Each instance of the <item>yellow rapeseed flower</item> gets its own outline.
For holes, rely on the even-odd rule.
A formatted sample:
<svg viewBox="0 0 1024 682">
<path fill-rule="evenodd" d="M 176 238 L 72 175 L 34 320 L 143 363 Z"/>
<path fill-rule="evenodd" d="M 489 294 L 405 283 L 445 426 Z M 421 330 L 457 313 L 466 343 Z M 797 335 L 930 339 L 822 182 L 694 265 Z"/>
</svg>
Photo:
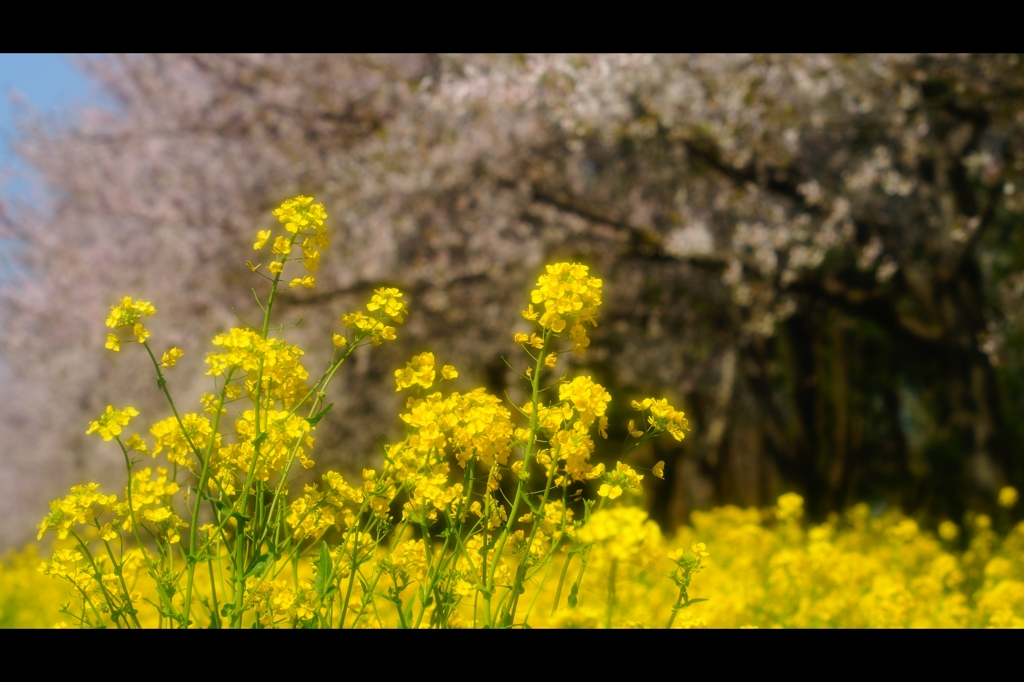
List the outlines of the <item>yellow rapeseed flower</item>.
<svg viewBox="0 0 1024 682">
<path fill-rule="evenodd" d="M 434 368 L 434 355 L 428 351 L 415 356 L 407 363 L 405 369 L 395 370 L 396 392 L 414 385 L 418 385 L 426 389 L 431 387 L 436 375 Z"/>
<path fill-rule="evenodd" d="M 279 255 L 286 255 L 290 253 L 292 247 L 291 240 L 283 236 L 277 236 L 272 247 L 272 253 Z"/>
<path fill-rule="evenodd" d="M 100 416 L 99 421 L 91 421 L 86 434 L 98 433 L 102 437 L 104 441 L 109 441 L 122 433 L 122 427 L 126 426 L 132 417 L 136 416 L 140 413 L 133 407 L 126 407 L 121 410 L 116 409 L 108 405 L 104 414 Z"/>
<path fill-rule="evenodd" d="M 175 366 L 177 362 L 184 354 L 178 347 L 172 347 L 170 350 L 163 354 L 161 364 L 166 367 Z"/>
<path fill-rule="evenodd" d="M 143 454 L 148 454 L 149 450 L 143 438 L 138 433 L 133 433 L 124 443 L 126 449 L 131 450 L 135 450 Z"/>
<path fill-rule="evenodd" d="M 304 196 L 299 196 L 283 202 L 279 208 L 273 210 L 272 212 L 284 226 L 286 230 L 292 233 L 297 233 L 312 228 L 318 231 L 322 228 L 327 215 L 322 204 L 315 204 L 312 197 Z"/>
<path fill-rule="evenodd" d="M 941 538 L 947 541 L 953 541 L 959 534 L 959 529 L 957 525 L 951 521 L 945 520 L 938 526 L 938 533 Z"/>
<path fill-rule="evenodd" d="M 357 329 L 357 340 L 370 336 L 372 344 L 378 347 L 382 342 L 396 339 L 395 327 L 386 324 L 389 320 L 401 324 L 408 312 L 408 307 L 406 303 L 400 300 L 404 294 L 395 288 L 381 288 L 376 290 L 370 301 L 365 305 L 368 311 L 375 314 L 374 318 L 359 312 L 342 314 L 342 322 L 346 327 Z"/>
<path fill-rule="evenodd" d="M 998 502 L 999 506 L 1009 509 L 1014 507 L 1018 501 L 1019 495 L 1017 489 L 1011 486 L 1005 486 L 998 492 Z"/>
<path fill-rule="evenodd" d="M 780 496 L 777 501 L 777 518 L 780 520 L 798 520 L 803 514 L 804 499 L 799 494 L 793 493 L 787 493 Z"/>
<path fill-rule="evenodd" d="M 137 301 L 133 302 L 131 297 L 125 295 L 120 303 L 112 306 L 106 322 L 106 326 L 116 329 L 131 327 L 133 336 L 142 344 L 150 336 L 150 332 L 144 327 L 144 319 L 157 313 L 155 307 L 147 301 Z M 114 334 L 108 334 L 105 347 L 117 351 L 120 347 L 120 341 Z"/>
<path fill-rule="evenodd" d="M 559 386 L 559 400 L 570 402 L 579 415 L 580 420 L 587 428 L 599 417 L 605 415 L 611 396 L 604 387 L 592 381 L 591 377 L 578 377 L 568 383 L 564 383 Z"/>
<path fill-rule="evenodd" d="M 683 440 L 685 436 L 685 431 L 689 429 L 688 421 L 682 411 L 675 410 L 672 406 L 668 404 L 667 399 L 659 399 L 648 398 L 641 401 L 631 401 L 632 408 L 639 411 L 649 410 L 651 414 L 648 418 L 648 423 L 658 432 L 667 431 L 677 441 Z M 643 435 L 640 431 L 634 431 L 631 421 L 630 434 L 638 438 Z"/>
<path fill-rule="evenodd" d="M 546 274 L 538 278 L 537 289 L 531 292 L 531 305 L 521 313 L 527 320 L 536 320 L 538 313 L 534 312 L 533 304 L 542 304 L 545 310 L 537 321 L 543 327 L 559 335 L 571 321 L 570 336 L 574 343 L 572 351 L 582 355 L 589 344 L 584 323 L 596 326 L 596 313 L 601 304 L 602 280 L 590 276 L 588 267 L 580 264 L 563 262 L 546 266 Z"/>
<path fill-rule="evenodd" d="M 313 276 L 309 275 L 300 278 L 296 278 L 292 280 L 289 284 L 289 288 L 300 286 L 311 289 L 315 287 L 315 280 Z"/>
</svg>

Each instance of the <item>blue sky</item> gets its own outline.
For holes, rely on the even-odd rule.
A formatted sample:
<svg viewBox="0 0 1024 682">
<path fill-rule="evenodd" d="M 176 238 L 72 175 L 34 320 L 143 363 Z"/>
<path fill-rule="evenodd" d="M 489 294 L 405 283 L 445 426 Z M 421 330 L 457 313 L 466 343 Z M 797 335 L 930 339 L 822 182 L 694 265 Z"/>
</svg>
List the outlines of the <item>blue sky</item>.
<svg viewBox="0 0 1024 682">
<path fill-rule="evenodd" d="M 73 66 L 71 56 L 66 54 L 0 54 L 0 168 L 14 168 L 19 176 L 5 185 L 0 190 L 6 196 L 20 195 L 30 190 L 30 170 L 15 157 L 11 149 L 11 142 L 16 130 L 14 125 L 16 109 L 12 104 L 10 94 L 15 91 L 38 111 L 60 115 L 78 104 L 96 104 L 101 102 L 101 98 L 94 84 Z"/>
</svg>

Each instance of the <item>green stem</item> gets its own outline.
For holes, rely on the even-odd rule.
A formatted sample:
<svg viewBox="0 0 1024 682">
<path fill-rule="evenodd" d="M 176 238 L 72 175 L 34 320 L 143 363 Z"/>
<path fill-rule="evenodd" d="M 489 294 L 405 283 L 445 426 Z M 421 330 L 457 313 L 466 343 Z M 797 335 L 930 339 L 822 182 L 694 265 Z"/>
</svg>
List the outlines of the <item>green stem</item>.
<svg viewBox="0 0 1024 682">
<path fill-rule="evenodd" d="M 565 560 L 563 563 L 551 613 L 552 616 L 557 610 L 567 571 L 577 544 L 574 538 L 572 547 L 567 551 Z M 563 485 L 561 532 L 559 543 L 565 535 L 565 530 L 567 519 L 567 498 L 568 484 L 566 481 Z M 555 550 L 555 545 L 553 542 L 551 550 L 552 555 Z"/>
<path fill-rule="evenodd" d="M 681 588 L 676 602 L 673 607 L 670 617 L 666 626 L 666 629 L 670 629 L 672 626 L 681 606 L 684 602 L 684 598 L 686 595 L 686 589 Z"/>
<path fill-rule="evenodd" d="M 590 548 L 588 545 L 581 553 L 581 564 L 574 584 L 576 587 L 578 595 L 578 590 L 581 585 L 582 580 L 588 561 L 587 555 Z M 571 608 L 575 608 L 575 604 L 570 604 Z M 570 592 L 570 597 L 573 595 Z"/>
<path fill-rule="evenodd" d="M 612 617 L 615 606 L 615 584 L 618 560 L 612 559 L 609 572 L 606 617 L 606 628 L 610 629 L 612 625 Z"/>
<path fill-rule="evenodd" d="M 130 597 L 130 593 L 123 577 L 123 564 L 119 564 L 115 558 L 107 540 L 102 540 L 112 564 L 115 566 L 115 573 L 119 579 L 120 584 L 124 595 L 124 599 L 127 606 L 126 612 L 131 616 L 136 628 L 141 629 L 141 625 L 137 618 L 137 612 L 132 603 Z"/>
<path fill-rule="evenodd" d="M 384 573 L 384 569 L 381 566 L 381 561 L 378 565 L 373 576 L 369 584 L 369 588 L 363 599 L 359 610 L 355 615 L 352 627 L 355 627 L 372 598 L 373 591 Z M 403 520 L 394 533 L 395 543 L 401 538 L 408 523 L 408 520 Z M 385 561 L 390 556 L 394 549 L 395 545 L 393 544 L 384 558 Z M 343 625 L 339 623 L 339 628 Z"/>
<path fill-rule="evenodd" d="M 279 499 L 287 480 L 287 476 L 293 464 L 298 450 L 304 440 L 300 437 L 293 446 L 286 465 L 281 474 L 279 484 L 275 492 L 267 517 L 272 518 Z M 325 373 L 326 380 L 310 408 L 309 417 L 313 417 L 322 402 L 321 396 L 342 364 L 356 346 L 355 341 L 339 360 Z M 262 545 L 269 529 L 269 524 L 264 530 L 257 544 Z"/>
<path fill-rule="evenodd" d="M 570 564 L 574 555 L 572 551 L 568 552 L 565 560 L 563 563 L 555 596 L 551 612 L 553 616 L 557 610 L 565 579 Z"/>
<path fill-rule="evenodd" d="M 219 607 L 217 597 L 217 592 L 212 563 L 211 561 L 206 561 L 210 578 L 211 592 L 211 597 L 213 606 L 211 618 L 211 627 L 215 629 L 220 629 L 220 622 Z"/>
<path fill-rule="evenodd" d="M 237 511 L 234 556 L 234 607 L 231 624 L 236 630 L 242 627 L 242 604 L 244 599 L 245 549 L 245 512 L 248 507 L 248 498 L 262 443 L 255 445 L 252 459 L 240 497 Z M 285 260 L 281 259 L 282 270 L 275 274 L 269 296 L 264 311 L 264 319 L 261 331 L 261 340 L 266 341 L 269 331 L 272 308 L 276 298 Z M 261 358 L 253 398 L 256 433 L 253 437 L 256 442 L 265 431 L 260 422 L 260 413 L 262 393 L 262 382 L 264 370 L 264 362 Z M 289 243 L 289 252 L 299 234 L 294 233 Z M 266 412 L 269 415 L 269 400 Z M 254 552 L 259 550 L 254 545 Z"/>
<path fill-rule="evenodd" d="M 156 359 L 147 341 L 142 344 L 151 358 L 158 376 L 158 386 L 163 393 L 171 408 L 182 435 L 197 458 L 201 458 L 198 449 L 192 441 L 185 428 L 168 389 L 166 380 L 161 370 L 161 365 Z"/>
<path fill-rule="evenodd" d="M 82 615 L 80 619 L 83 622 L 87 622 L 85 615 L 85 605 L 87 604 L 92 610 L 94 615 L 97 620 L 97 628 L 104 628 L 102 616 L 94 602 L 89 596 L 87 592 L 79 586 L 70 578 L 65 578 L 71 585 L 81 593 L 83 600 L 83 604 Z"/>
<path fill-rule="evenodd" d="M 523 625 L 526 625 L 538 598 L 542 590 L 543 585 L 546 581 L 551 567 L 551 562 L 549 560 L 545 562 L 545 567 L 544 574 L 539 585 L 535 591 L 528 608 L 524 616 Z"/>
<path fill-rule="evenodd" d="M 350 578 L 344 599 L 342 605 L 339 627 L 343 628 L 347 613 L 348 606 L 354 588 L 355 576 L 358 564 L 354 555 L 349 568 L 350 572 Z"/>
<path fill-rule="evenodd" d="M 523 585 L 525 581 L 528 561 L 532 547 L 542 519 L 558 464 L 561 446 L 551 456 L 551 462 L 545 487 L 541 502 L 534 516 L 534 521 L 522 560 L 517 570 L 513 586 L 513 598 L 510 609 L 505 618 L 509 625 L 513 623 Z"/>
<path fill-rule="evenodd" d="M 522 468 L 517 487 L 515 498 L 505 526 L 496 544 L 495 553 L 495 560 L 491 567 L 485 586 L 484 596 L 485 602 L 485 626 L 492 627 L 491 600 L 494 587 L 494 579 L 506 541 L 516 520 L 519 506 L 524 496 L 524 490 L 529 474 L 529 466 L 533 458 L 538 424 L 538 405 L 539 383 L 547 347 L 551 337 L 551 330 L 544 330 L 543 345 L 537 357 L 536 365 L 532 379 L 532 386 L 530 428 L 527 450 L 524 456 Z"/>
<path fill-rule="evenodd" d="M 183 610 L 187 628 L 191 621 L 191 603 L 195 569 L 197 561 L 196 548 L 199 509 L 207 482 L 209 474 L 213 448 L 219 429 L 219 423 L 225 399 L 227 385 L 232 380 L 233 370 L 228 373 L 222 388 L 214 419 L 211 435 L 202 459 L 202 469 L 197 491 L 195 504 L 192 510 L 190 531 L 189 550 L 187 557 L 187 573 L 186 590 L 184 599 Z"/>
<path fill-rule="evenodd" d="M 576 586 L 577 592 L 582 583 L 582 579 L 588 564 L 588 560 L 590 551 L 593 547 L 593 543 L 585 547 L 581 552 L 581 565 L 574 585 Z M 585 515 L 585 521 L 588 521 L 591 514 L 600 510 L 607 498 L 601 497 L 598 501 L 593 510 Z M 570 606 L 575 609 L 575 604 Z"/>
<path fill-rule="evenodd" d="M 126 449 L 118 436 L 116 440 L 121 448 L 125 460 L 128 477 L 127 494 L 128 498 L 126 502 L 134 536 L 144 559 L 156 584 L 158 593 L 164 606 L 167 610 L 169 616 L 178 621 L 179 617 L 169 596 L 162 585 L 154 563 L 144 545 L 138 530 L 138 526 L 134 512 L 134 504 L 132 488 L 132 465 Z"/>
<path fill-rule="evenodd" d="M 93 575 L 108 606 L 111 613 L 111 617 L 115 625 L 119 630 L 122 627 L 116 616 L 120 611 L 114 603 L 112 598 L 102 580 L 102 573 L 87 546 L 84 542 L 73 530 L 69 529 L 70 534 L 74 537 L 87 559 L 93 571 Z"/>
</svg>

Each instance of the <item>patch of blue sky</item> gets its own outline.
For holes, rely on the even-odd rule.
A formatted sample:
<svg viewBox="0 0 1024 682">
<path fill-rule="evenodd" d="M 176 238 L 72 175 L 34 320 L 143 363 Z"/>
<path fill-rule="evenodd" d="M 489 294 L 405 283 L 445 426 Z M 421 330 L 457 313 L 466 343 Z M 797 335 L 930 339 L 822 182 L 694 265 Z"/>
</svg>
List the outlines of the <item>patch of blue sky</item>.
<svg viewBox="0 0 1024 682">
<path fill-rule="evenodd" d="M 44 115 L 60 119 L 72 115 L 75 108 L 82 105 L 101 105 L 107 103 L 95 83 L 75 67 L 72 55 L 44 53 L 16 54 L 0 54 L 0 180 L 0 193 L 7 200 L 27 199 L 46 191 L 31 167 L 16 155 L 12 146 L 18 134 L 16 122 L 25 105 Z"/>
<path fill-rule="evenodd" d="M 27 203 L 46 196 L 48 190 L 35 170 L 14 152 L 14 143 L 18 136 L 17 119 L 29 108 L 47 117 L 61 120 L 74 115 L 75 109 L 80 106 L 109 105 L 96 84 L 74 66 L 72 55 L 46 53 L 0 54 L 0 194 L 10 210 L 16 211 L 18 202 Z M 0 283 L 18 270 L 18 245 L 10 240 L 0 237 Z"/>
</svg>

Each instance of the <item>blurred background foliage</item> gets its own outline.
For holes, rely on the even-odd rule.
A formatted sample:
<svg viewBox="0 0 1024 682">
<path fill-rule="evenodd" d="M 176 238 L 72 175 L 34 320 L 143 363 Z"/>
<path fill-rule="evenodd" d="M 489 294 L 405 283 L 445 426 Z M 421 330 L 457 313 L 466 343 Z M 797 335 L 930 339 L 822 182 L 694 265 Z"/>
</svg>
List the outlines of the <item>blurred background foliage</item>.
<svg viewBox="0 0 1024 682">
<path fill-rule="evenodd" d="M 317 464 L 356 469 L 374 459 L 375 439 L 399 435 L 392 371 L 416 352 L 431 350 L 460 369 L 459 388 L 482 385 L 521 404 L 523 392 L 501 357 L 517 358 L 511 334 L 523 327 L 518 313 L 545 261 L 582 260 L 605 282 L 606 303 L 589 353 L 569 368 L 590 373 L 613 393 L 610 437 L 596 458 L 611 461 L 619 452 L 632 398 L 661 394 L 686 411 L 693 429 L 682 444 L 666 438 L 633 456 L 637 464 L 666 460 L 666 481 L 649 487 L 651 514 L 670 529 L 712 504 L 769 505 L 781 491 L 799 491 L 813 519 L 864 500 L 877 509 L 895 505 L 929 523 L 991 508 L 1001 485 L 1024 486 L 1021 343 L 1024 288 L 1024 67 L 1016 55 L 900 56 L 563 56 L 115 55 L 80 59 L 80 66 L 116 107 L 75 109 L 56 119 L 26 110 L 20 118 L 15 148 L 46 184 L 48 200 L 0 199 L 0 237 L 13 243 L 0 284 L 0 371 L 6 390 L 0 413 L 0 545 L 26 541 L 49 501 L 85 478 L 120 486 L 118 453 L 85 439 L 86 424 L 108 404 L 135 404 L 150 423 L 167 416 L 144 356 L 103 350 L 107 307 L 124 294 L 154 301 L 153 343 L 186 351 L 169 384 L 188 411 L 209 382 L 202 363 L 212 335 L 253 316 L 252 240 L 280 200 L 303 192 L 326 204 L 334 234 L 314 291 L 292 291 L 284 314 L 313 374 L 327 361 L 339 317 L 384 283 L 406 290 L 413 311 L 396 344 L 360 356 L 331 387 L 335 408 L 319 429 Z"/>
</svg>

